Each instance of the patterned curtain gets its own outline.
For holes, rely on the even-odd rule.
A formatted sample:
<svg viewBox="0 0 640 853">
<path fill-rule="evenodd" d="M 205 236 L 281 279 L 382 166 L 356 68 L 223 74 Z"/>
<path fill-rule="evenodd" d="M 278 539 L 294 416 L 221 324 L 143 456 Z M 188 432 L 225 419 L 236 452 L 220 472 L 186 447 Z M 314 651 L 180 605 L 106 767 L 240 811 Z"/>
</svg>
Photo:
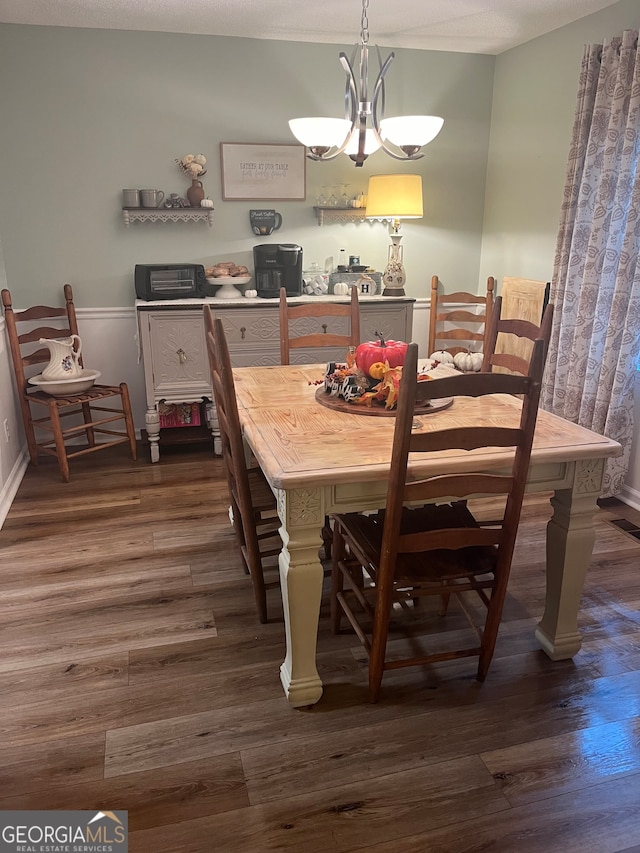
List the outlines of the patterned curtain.
<svg viewBox="0 0 640 853">
<path fill-rule="evenodd" d="M 604 44 L 587 46 L 583 57 L 550 297 L 556 308 L 542 397 L 542 408 L 618 441 L 623 446 L 623 455 L 607 463 L 603 496 L 611 496 L 620 492 L 625 481 L 633 432 L 633 391 L 640 352 L 640 175 L 638 160 L 640 152 L 640 56 L 637 49 L 638 31 L 628 31 Z"/>
</svg>

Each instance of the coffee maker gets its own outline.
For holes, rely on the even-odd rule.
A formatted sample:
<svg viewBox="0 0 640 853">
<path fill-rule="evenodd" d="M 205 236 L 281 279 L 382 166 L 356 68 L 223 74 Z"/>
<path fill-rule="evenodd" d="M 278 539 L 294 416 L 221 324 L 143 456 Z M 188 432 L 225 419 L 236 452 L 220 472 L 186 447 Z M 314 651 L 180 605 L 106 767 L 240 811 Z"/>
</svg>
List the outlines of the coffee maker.
<svg viewBox="0 0 640 853">
<path fill-rule="evenodd" d="M 285 288 L 287 296 L 299 296 L 302 292 L 302 248 L 294 244 L 284 244 L 273 243 L 253 246 L 255 278 L 258 297 L 278 298 L 281 287 Z"/>
</svg>

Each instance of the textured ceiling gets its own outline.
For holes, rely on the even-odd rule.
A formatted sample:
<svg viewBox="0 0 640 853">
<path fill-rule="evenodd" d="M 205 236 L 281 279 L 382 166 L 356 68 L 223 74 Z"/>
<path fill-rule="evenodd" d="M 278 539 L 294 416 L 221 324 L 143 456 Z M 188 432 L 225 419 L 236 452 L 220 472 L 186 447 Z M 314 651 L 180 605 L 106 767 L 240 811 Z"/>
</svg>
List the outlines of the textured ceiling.
<svg viewBox="0 0 640 853">
<path fill-rule="evenodd" d="M 177 32 L 326 43 L 350 44 L 359 41 L 361 0 L 0 0 L 0 23 Z M 368 13 L 371 42 L 382 46 L 475 53 L 497 54 L 614 4 L 618 0 L 403 0 L 399 2 L 371 0 Z"/>
</svg>

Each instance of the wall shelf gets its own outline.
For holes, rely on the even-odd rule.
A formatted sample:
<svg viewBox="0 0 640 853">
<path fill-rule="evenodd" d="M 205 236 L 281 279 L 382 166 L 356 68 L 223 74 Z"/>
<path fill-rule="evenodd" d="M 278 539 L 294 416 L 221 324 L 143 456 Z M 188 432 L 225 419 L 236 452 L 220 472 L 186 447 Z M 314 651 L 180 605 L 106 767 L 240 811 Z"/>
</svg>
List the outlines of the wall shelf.
<svg viewBox="0 0 640 853">
<path fill-rule="evenodd" d="M 355 208 L 314 206 L 314 210 L 316 215 L 319 227 L 326 223 L 336 222 L 341 223 L 367 221 L 371 223 L 373 222 L 388 221 L 384 218 L 373 218 L 366 220 L 366 208 Z"/>
<path fill-rule="evenodd" d="M 207 221 L 210 228 L 213 226 L 213 222 L 214 208 L 123 208 L 122 211 L 125 227 L 129 227 L 130 223 L 147 221 L 152 222 L 176 222 L 183 221 L 192 222 Z"/>
<path fill-rule="evenodd" d="M 363 208 L 351 208 L 335 207 L 315 206 L 314 209 L 318 221 L 318 225 L 321 226 L 326 222 L 340 222 L 342 223 L 363 221 L 367 211 Z"/>
</svg>

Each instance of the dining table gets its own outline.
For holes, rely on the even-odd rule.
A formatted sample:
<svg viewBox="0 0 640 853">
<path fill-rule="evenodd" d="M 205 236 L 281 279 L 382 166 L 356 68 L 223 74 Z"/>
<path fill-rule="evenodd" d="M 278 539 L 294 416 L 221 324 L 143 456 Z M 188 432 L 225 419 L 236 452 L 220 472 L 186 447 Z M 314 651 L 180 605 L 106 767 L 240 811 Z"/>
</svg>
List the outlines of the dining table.
<svg viewBox="0 0 640 853">
<path fill-rule="evenodd" d="M 323 686 L 316 667 L 316 650 L 324 572 L 319 551 L 327 514 L 376 510 L 385 506 L 395 418 L 383 409 L 365 413 L 361 405 L 326 399 L 323 384 L 326 364 L 243 367 L 233 369 L 239 415 L 245 443 L 265 475 L 276 497 L 283 545 L 279 562 L 287 650 L 280 670 L 281 683 L 291 707 L 307 707 L 321 700 Z M 546 591 L 543 615 L 535 630 L 536 640 L 552 661 L 574 657 L 581 647 L 578 617 L 580 600 L 595 541 L 593 519 L 601 493 L 605 461 L 623 451 L 616 441 L 539 409 L 527 483 L 529 492 L 551 492 L 552 514 L 546 526 Z M 519 423 L 521 401 L 516 397 L 497 395 L 477 401 L 456 397 L 448 405 L 416 416 L 413 429 L 439 429 L 466 423 Z M 478 469 L 498 471 L 510 465 L 511 448 L 486 448 L 474 451 L 445 450 L 408 460 L 410 477 Z"/>
</svg>

